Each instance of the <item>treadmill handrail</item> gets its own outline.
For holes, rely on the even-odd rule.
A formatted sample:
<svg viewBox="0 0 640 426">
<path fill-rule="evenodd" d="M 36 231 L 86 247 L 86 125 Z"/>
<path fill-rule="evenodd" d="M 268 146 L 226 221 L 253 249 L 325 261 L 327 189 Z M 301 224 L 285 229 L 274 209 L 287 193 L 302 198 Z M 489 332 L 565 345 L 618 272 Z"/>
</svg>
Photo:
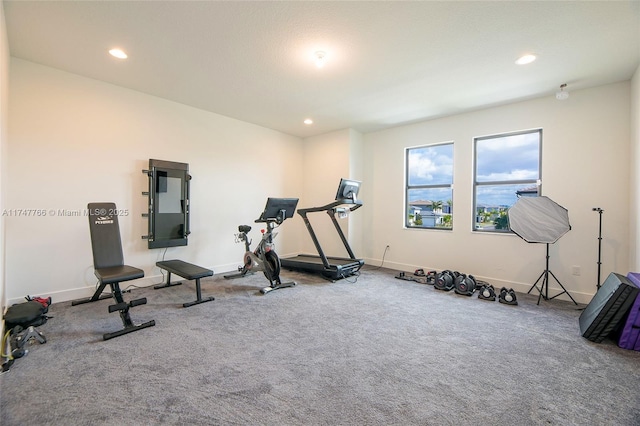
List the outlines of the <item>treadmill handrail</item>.
<svg viewBox="0 0 640 426">
<path fill-rule="evenodd" d="M 354 201 L 350 199 L 340 199 L 326 205 L 317 207 L 305 208 L 304 209 L 300 208 L 297 211 L 298 214 L 303 215 L 303 213 L 315 212 L 324 211 L 328 211 L 342 205 L 352 205 L 348 210 L 353 211 L 361 207 L 363 204 L 361 200 Z"/>
</svg>

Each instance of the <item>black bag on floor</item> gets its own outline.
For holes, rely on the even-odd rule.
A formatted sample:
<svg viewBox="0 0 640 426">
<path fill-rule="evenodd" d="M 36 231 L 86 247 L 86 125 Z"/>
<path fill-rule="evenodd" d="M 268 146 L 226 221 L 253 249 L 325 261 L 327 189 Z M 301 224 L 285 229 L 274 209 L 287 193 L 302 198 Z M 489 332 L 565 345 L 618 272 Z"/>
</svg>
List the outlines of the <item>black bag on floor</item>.
<svg viewBox="0 0 640 426">
<path fill-rule="evenodd" d="M 17 326 L 24 328 L 31 326 L 38 326 L 46 323 L 48 319 L 46 314 L 48 311 L 48 306 L 45 307 L 44 304 L 37 301 L 31 300 L 24 303 L 15 304 L 8 308 L 4 316 L 6 329 L 12 329 Z"/>
</svg>

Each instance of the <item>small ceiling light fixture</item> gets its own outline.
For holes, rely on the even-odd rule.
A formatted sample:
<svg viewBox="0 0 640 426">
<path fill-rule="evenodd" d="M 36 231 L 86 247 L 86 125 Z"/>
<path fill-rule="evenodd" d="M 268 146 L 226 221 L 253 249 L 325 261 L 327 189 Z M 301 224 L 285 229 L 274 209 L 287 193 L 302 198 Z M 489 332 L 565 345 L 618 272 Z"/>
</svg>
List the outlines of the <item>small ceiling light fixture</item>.
<svg viewBox="0 0 640 426">
<path fill-rule="evenodd" d="M 315 61 L 316 67 L 320 68 L 324 67 L 326 60 L 326 52 L 322 51 L 316 51 L 314 54 Z"/>
<path fill-rule="evenodd" d="M 113 56 L 120 59 L 126 59 L 129 57 L 128 56 L 123 50 L 116 48 L 108 50 L 110 51 L 108 52 Z"/>
<path fill-rule="evenodd" d="M 535 61 L 536 60 L 536 56 L 532 54 L 526 54 L 517 59 L 515 63 L 519 65 L 523 65 L 531 63 Z"/>
<path fill-rule="evenodd" d="M 564 89 L 566 88 L 567 84 L 561 84 L 560 86 L 560 90 L 556 92 L 556 94 L 555 95 L 557 100 L 565 100 L 569 98 L 569 92 L 565 91 Z"/>
<path fill-rule="evenodd" d="M 313 120 L 308 118 L 303 121 L 303 122 L 305 125 L 309 125 L 313 124 Z"/>
</svg>

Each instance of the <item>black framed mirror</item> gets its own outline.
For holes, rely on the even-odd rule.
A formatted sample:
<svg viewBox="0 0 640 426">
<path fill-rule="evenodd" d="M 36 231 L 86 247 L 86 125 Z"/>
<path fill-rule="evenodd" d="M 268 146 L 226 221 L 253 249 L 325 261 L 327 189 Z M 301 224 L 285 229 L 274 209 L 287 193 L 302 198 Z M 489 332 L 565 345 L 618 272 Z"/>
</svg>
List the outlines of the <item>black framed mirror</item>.
<svg viewBox="0 0 640 426">
<path fill-rule="evenodd" d="M 149 190 L 144 194 L 149 196 L 148 213 L 144 216 L 148 217 L 148 235 L 144 237 L 148 240 L 148 249 L 181 246 L 188 245 L 189 225 L 189 189 L 191 177 L 188 172 L 188 164 L 154 159 L 149 159 L 149 170 L 144 170 L 149 177 Z"/>
</svg>

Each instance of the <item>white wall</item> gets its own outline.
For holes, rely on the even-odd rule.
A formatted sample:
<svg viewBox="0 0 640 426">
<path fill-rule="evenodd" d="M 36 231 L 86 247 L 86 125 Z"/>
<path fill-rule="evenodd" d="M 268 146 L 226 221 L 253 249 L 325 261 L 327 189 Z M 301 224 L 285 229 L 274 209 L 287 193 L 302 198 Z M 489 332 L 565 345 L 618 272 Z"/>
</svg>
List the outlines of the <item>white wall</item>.
<svg viewBox="0 0 640 426">
<path fill-rule="evenodd" d="M 350 161 L 350 173 L 347 177 L 357 180 L 362 180 L 364 175 L 364 135 L 350 128 L 350 151 L 349 155 Z M 349 230 L 348 239 L 351 247 L 356 257 L 361 258 L 364 252 L 363 241 L 363 236 L 365 231 L 364 226 L 364 206 L 354 212 L 349 217 Z M 358 195 L 362 199 L 363 194 Z"/>
<path fill-rule="evenodd" d="M 7 140 L 8 114 L 8 97 L 9 75 L 9 52 L 4 11 L 4 3 L 0 1 L 0 214 L 5 208 L 5 187 L 7 168 L 6 152 Z M 0 215 L 0 312 L 4 313 L 4 309 L 6 304 L 6 282 L 5 273 L 6 269 L 5 254 L 5 217 Z"/>
<path fill-rule="evenodd" d="M 340 177 L 364 180 L 361 197 L 366 205 L 351 216 L 345 229 L 358 256 L 375 265 L 380 263 L 386 244 L 390 245 L 384 265 L 407 271 L 417 268 L 454 269 L 525 292 L 544 268 L 544 245 L 527 244 L 516 236 L 472 233 L 472 140 L 474 136 L 543 127 L 543 193 L 568 208 L 573 229 L 551 248 L 551 269 L 579 301 L 587 302 L 596 289 L 597 218 L 591 207 L 604 207 L 603 276 L 610 271 L 627 272 L 638 236 L 628 236 L 638 202 L 629 203 L 629 196 L 640 184 L 629 185 L 631 128 L 637 149 L 638 74 L 630 81 L 571 93 L 569 101 L 559 102 L 551 96 L 363 135 L 348 129 L 305 140 L 186 106 L 13 58 L 10 70 L 9 126 L 1 185 L 5 209 L 31 208 L 79 210 L 91 201 L 114 201 L 132 214 L 121 219 L 126 262 L 145 268 L 147 284 L 161 279 L 154 265 L 164 251 L 147 249 L 141 235 L 146 234 L 146 200 L 140 193 L 146 189 L 146 178 L 141 172 L 152 158 L 189 163 L 192 176 L 193 220 L 189 246 L 169 249 L 165 258 L 180 258 L 222 272 L 235 269 L 241 259 L 242 247 L 233 243 L 233 234 L 240 223 L 252 224 L 263 207 L 267 196 L 300 197 L 299 207 L 322 205 L 332 200 Z M 57 302 L 90 294 L 94 284 L 86 217 L 6 217 L 6 299 L 19 300 L 26 295 L 52 295 Z M 455 226 L 453 232 L 403 229 L 404 147 L 455 140 Z M 277 250 L 282 256 L 315 250 L 298 214 L 279 229 Z M 343 250 L 328 219 L 323 215 L 313 222 L 329 255 L 341 255 Z M 572 265 L 581 267 L 581 276 L 571 275 Z M 635 109 L 633 123 L 630 114 L 632 101 Z"/>
<path fill-rule="evenodd" d="M 233 240 L 238 224 L 252 224 L 258 236 L 260 228 L 253 223 L 262 210 L 268 196 L 298 197 L 303 191 L 303 148 L 301 139 L 261 127 L 22 60 L 12 58 L 10 78 L 8 164 L 3 189 L 6 209 L 82 210 L 91 201 L 114 201 L 120 209 L 128 209 L 131 215 L 119 218 L 126 263 L 145 269 L 146 276 L 140 285 L 161 281 L 160 271 L 154 263 L 162 258 L 164 249 L 148 250 L 141 236 L 147 233 L 147 221 L 140 216 L 146 209 L 146 198 L 140 194 L 147 189 L 147 178 L 140 170 L 148 168 L 148 158 L 190 163 L 191 184 L 191 234 L 188 247 L 168 248 L 165 259 L 177 258 L 222 272 L 233 270 L 241 263 L 244 248 Z M 93 272 L 87 217 L 62 217 L 48 213 L 46 217 L 6 217 L 6 274 L 8 299 L 20 299 L 27 295 L 49 295 L 59 301 L 90 295 L 96 282 Z M 287 222 L 280 228 L 276 243 L 280 255 L 292 254 L 300 251 L 298 226 Z"/>
<path fill-rule="evenodd" d="M 543 127 L 543 193 L 568 209 L 572 230 L 550 247 L 551 258 L 550 269 L 578 301 L 588 302 L 597 289 L 597 244 L 598 216 L 591 208 L 598 207 L 605 209 L 603 221 L 603 280 L 611 270 L 627 274 L 629 263 L 629 195 L 630 83 L 624 82 L 571 93 L 571 97 L 565 102 L 557 101 L 551 93 L 546 97 L 386 130 L 365 135 L 365 181 L 368 188 L 365 229 L 375 230 L 364 234 L 365 255 L 369 263 L 379 264 L 385 245 L 391 245 L 384 264 L 397 269 L 412 270 L 419 267 L 439 270 L 448 269 L 470 273 L 497 286 L 513 287 L 517 291 L 527 291 L 544 269 L 545 249 L 544 244 L 528 244 L 515 235 L 500 235 L 472 232 L 472 149 L 473 137 Z M 404 147 L 454 140 L 454 231 L 403 229 Z M 580 266 L 581 276 L 571 275 L 572 266 Z M 559 288 L 552 279 L 550 289 Z"/>
<path fill-rule="evenodd" d="M 630 271 L 640 271 L 640 229 L 638 223 L 638 219 L 640 212 L 640 65 L 636 70 L 631 82 L 631 145 L 630 166 L 631 170 L 630 177 L 631 188 L 630 195 L 630 256 L 629 265 Z"/>
<path fill-rule="evenodd" d="M 346 129 L 304 139 L 304 185 L 303 196 L 300 200 L 299 207 L 306 208 L 323 206 L 333 201 L 341 178 L 361 179 L 362 161 L 362 135 L 351 129 Z M 309 220 L 326 256 L 349 257 L 330 219 L 325 212 L 308 213 Z M 338 220 L 344 232 L 347 236 L 357 258 L 361 239 L 354 229 L 358 229 L 362 220 L 363 209 L 359 209 L 347 219 Z M 302 252 L 308 254 L 317 254 L 316 250 L 311 239 L 305 229 L 305 234 L 302 238 Z M 295 214 L 295 221 L 302 223 L 300 216 Z"/>
</svg>

